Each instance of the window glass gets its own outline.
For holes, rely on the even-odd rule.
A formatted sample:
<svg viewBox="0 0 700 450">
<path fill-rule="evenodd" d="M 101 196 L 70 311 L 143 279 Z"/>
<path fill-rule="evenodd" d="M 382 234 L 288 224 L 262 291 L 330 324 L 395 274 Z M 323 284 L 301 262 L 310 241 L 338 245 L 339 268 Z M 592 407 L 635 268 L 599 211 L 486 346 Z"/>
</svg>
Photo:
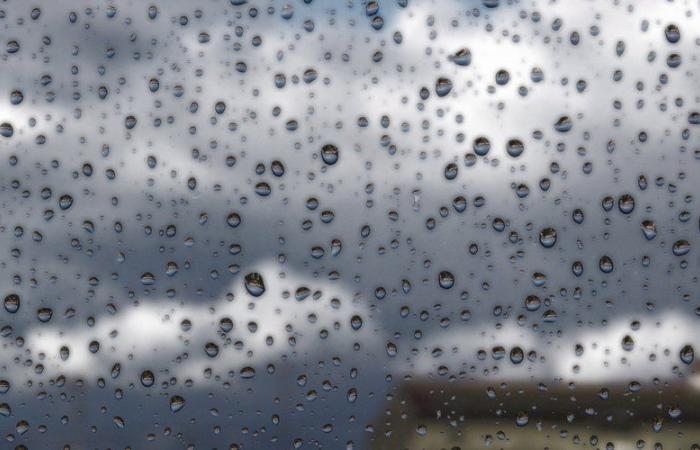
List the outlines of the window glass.
<svg viewBox="0 0 700 450">
<path fill-rule="evenodd" d="M 135 449 L 700 449 L 700 385 L 694 351 L 700 344 L 698 274 L 700 156 L 698 1 L 402 0 L 20 1 L 0 2 L 0 448 Z"/>
</svg>

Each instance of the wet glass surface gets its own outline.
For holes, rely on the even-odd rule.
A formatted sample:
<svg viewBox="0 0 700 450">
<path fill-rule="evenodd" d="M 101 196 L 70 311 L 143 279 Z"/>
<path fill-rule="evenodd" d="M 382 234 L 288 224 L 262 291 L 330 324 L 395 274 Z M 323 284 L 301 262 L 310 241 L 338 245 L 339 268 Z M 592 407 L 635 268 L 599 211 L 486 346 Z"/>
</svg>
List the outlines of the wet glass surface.
<svg viewBox="0 0 700 450">
<path fill-rule="evenodd" d="M 201 449 L 700 449 L 700 381 L 694 350 L 700 343 L 697 246 L 700 227 L 696 197 L 700 184 L 699 5 L 697 1 L 401 0 L 361 1 L 24 1 L 6 0 L 0 8 L 0 448 Z"/>
</svg>

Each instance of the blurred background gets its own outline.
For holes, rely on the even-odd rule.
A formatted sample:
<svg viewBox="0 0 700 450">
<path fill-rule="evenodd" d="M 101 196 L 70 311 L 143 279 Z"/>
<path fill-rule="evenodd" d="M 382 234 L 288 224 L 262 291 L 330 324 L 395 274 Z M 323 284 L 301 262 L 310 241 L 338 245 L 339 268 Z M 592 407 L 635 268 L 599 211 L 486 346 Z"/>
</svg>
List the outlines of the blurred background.
<svg viewBox="0 0 700 450">
<path fill-rule="evenodd" d="M 276 1 L 230 0 L 146 2 L 108 1 L 25 2 L 0 1 L 0 423 L 3 448 L 256 449 L 266 448 L 439 449 L 696 448 L 700 444 L 696 347 L 700 338 L 697 243 L 700 226 L 695 196 L 700 184 L 697 0 L 585 1 L 482 0 Z"/>
</svg>

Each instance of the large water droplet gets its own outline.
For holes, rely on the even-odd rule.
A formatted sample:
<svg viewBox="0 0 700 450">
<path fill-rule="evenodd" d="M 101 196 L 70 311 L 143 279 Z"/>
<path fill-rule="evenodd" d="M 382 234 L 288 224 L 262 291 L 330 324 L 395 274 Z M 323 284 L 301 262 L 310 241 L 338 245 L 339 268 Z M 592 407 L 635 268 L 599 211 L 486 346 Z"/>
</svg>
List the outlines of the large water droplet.
<svg viewBox="0 0 700 450">
<path fill-rule="evenodd" d="M 455 277 L 451 272 L 447 271 L 441 271 L 438 278 L 439 286 L 444 289 L 449 289 L 453 287 L 455 282 Z"/>
<path fill-rule="evenodd" d="M 145 387 L 150 387 L 154 384 L 155 380 L 155 377 L 152 371 L 148 370 L 144 370 L 146 371 L 143 371 L 140 377 L 141 384 Z"/>
<path fill-rule="evenodd" d="M 525 427 L 529 422 L 529 417 L 527 413 L 523 411 L 522 411 L 517 414 L 516 419 L 516 425 L 519 427 Z"/>
<path fill-rule="evenodd" d="M 565 116 L 562 116 L 555 122 L 554 127 L 556 131 L 563 133 L 565 133 L 571 130 L 573 126 L 573 122 L 571 120 L 569 116 L 563 115 Z"/>
<path fill-rule="evenodd" d="M 472 57 L 471 52 L 468 48 L 461 48 L 448 58 L 457 65 L 462 66 L 468 66 L 471 62 Z"/>
<path fill-rule="evenodd" d="M 59 206 L 61 210 L 66 210 L 68 209 L 72 206 L 73 202 L 73 197 L 67 194 L 63 194 L 59 199 Z"/>
<path fill-rule="evenodd" d="M 337 146 L 331 144 L 327 144 L 322 147 L 321 152 L 321 156 L 324 163 L 330 165 L 334 165 L 338 161 L 339 157 L 339 152 Z"/>
<path fill-rule="evenodd" d="M 248 293 L 254 297 L 258 297 L 262 295 L 265 291 L 265 284 L 262 275 L 256 272 L 246 274 L 244 282 L 245 286 Z"/>
<path fill-rule="evenodd" d="M 473 147 L 474 153 L 480 156 L 486 156 L 488 153 L 491 147 L 490 141 L 485 137 L 481 136 L 476 138 L 473 143 Z"/>
<path fill-rule="evenodd" d="M 614 269 L 614 264 L 612 259 L 608 256 L 604 256 L 600 258 L 599 263 L 599 269 L 604 273 L 609 273 L 613 271 Z"/>
<path fill-rule="evenodd" d="M 443 97 L 449 94 L 452 89 L 453 85 L 451 80 L 447 78 L 441 77 L 436 81 L 435 90 L 438 97 Z"/>
<path fill-rule="evenodd" d="M 618 207 L 620 211 L 624 214 L 630 214 L 634 210 L 635 206 L 635 201 L 633 197 L 629 194 L 624 194 L 619 197 L 618 202 Z"/>
<path fill-rule="evenodd" d="M 170 410 L 174 413 L 176 413 L 183 409 L 185 405 L 185 399 L 179 395 L 175 395 L 171 397 L 169 402 L 170 406 Z"/>
<path fill-rule="evenodd" d="M 672 251 L 675 256 L 683 256 L 689 253 L 691 247 L 689 242 L 686 240 L 677 240 L 673 245 Z"/>
<path fill-rule="evenodd" d="M 525 147 L 522 141 L 518 139 L 510 139 L 506 145 L 506 150 L 508 155 L 515 158 L 520 156 L 523 152 Z"/>
<path fill-rule="evenodd" d="M 546 248 L 550 248 L 554 246 L 557 240 L 557 234 L 555 228 L 545 228 L 540 231 L 539 238 L 541 245 Z"/>
<path fill-rule="evenodd" d="M 645 220 L 641 222 L 641 227 L 644 237 L 648 240 L 653 240 L 657 236 L 656 225 L 653 221 L 649 220 Z"/>
<path fill-rule="evenodd" d="M 690 345 L 686 345 L 681 349 L 680 354 L 680 358 L 682 362 L 688 365 L 692 364 L 692 363 L 694 359 L 694 348 Z"/>
<path fill-rule="evenodd" d="M 669 24 L 664 31 L 665 36 L 668 42 L 674 44 L 680 41 L 681 36 L 680 31 L 677 25 L 673 24 Z"/>
<path fill-rule="evenodd" d="M 628 352 L 633 350 L 635 345 L 634 341 L 632 337 L 626 334 L 623 338 L 621 343 L 623 350 Z"/>
<path fill-rule="evenodd" d="M 9 123 L 7 122 L 3 122 L 5 123 L 0 123 L 0 136 L 2 136 L 6 138 L 11 138 L 14 132 L 13 126 Z"/>
<path fill-rule="evenodd" d="M 20 297 L 16 294 L 10 294 L 5 297 L 4 302 L 4 307 L 7 312 L 11 313 L 15 313 L 19 310 L 21 301 L 20 302 Z"/>
</svg>

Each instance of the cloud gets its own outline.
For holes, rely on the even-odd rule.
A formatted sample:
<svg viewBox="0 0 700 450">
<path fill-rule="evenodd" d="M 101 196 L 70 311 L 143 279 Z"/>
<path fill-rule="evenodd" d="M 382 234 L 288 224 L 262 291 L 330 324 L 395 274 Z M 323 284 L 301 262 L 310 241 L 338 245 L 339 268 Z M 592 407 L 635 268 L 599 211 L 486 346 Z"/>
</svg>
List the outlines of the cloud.
<svg viewBox="0 0 700 450">
<path fill-rule="evenodd" d="M 376 341 L 376 326 L 366 305 L 355 300 L 352 295 L 328 281 L 308 280 L 296 273 L 277 274 L 274 264 L 262 264 L 250 270 L 261 273 L 266 283 L 266 292 L 258 298 L 249 295 L 240 283 L 236 283 L 229 295 L 206 305 L 184 304 L 174 300 L 155 301 L 145 298 L 123 307 L 114 314 L 98 318 L 93 326 L 84 325 L 70 329 L 40 325 L 29 328 L 24 335 L 25 343 L 23 351 L 28 350 L 42 361 L 45 377 L 66 376 L 92 379 L 100 376 L 108 376 L 115 363 L 120 365 L 120 376 L 137 380 L 143 371 L 202 381 L 207 368 L 215 375 L 225 375 L 231 371 L 241 376 L 251 375 L 250 367 L 256 372 L 264 372 L 282 358 L 294 360 L 301 366 L 310 355 L 342 356 L 353 351 L 354 343 L 370 346 Z M 308 288 L 308 297 L 298 300 L 294 294 L 300 288 Z M 14 349 L 5 347 L 5 359 L 9 361 Z M 99 344 L 99 350 L 94 353 L 90 351 L 92 341 Z M 61 358 L 61 347 L 69 349 L 69 357 Z M 12 377 L 33 376 L 28 370 L 24 374 L 14 373 Z M 354 319 L 356 323 L 354 329 L 350 322 Z"/>
</svg>

